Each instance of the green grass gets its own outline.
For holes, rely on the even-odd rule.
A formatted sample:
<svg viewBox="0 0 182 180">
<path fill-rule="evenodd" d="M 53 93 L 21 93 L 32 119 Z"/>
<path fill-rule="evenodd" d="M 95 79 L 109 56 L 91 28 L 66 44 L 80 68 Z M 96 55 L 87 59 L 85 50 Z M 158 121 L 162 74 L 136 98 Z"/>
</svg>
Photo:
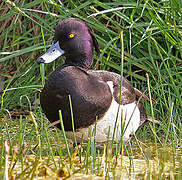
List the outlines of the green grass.
<svg viewBox="0 0 182 180">
<path fill-rule="evenodd" d="M 63 5 L 56 1 L 41 0 L 29 1 L 14 1 L 4 0 L 0 5 L 0 9 L 1 15 L 0 20 L 1 24 L 0 29 L 0 81 L 0 103 L 0 168 L 0 177 L 3 177 L 5 162 L 5 141 L 8 141 L 11 165 L 9 171 L 10 175 L 17 174 L 15 178 L 34 177 L 41 172 L 41 166 L 47 172 L 49 167 L 51 172 L 57 177 L 57 171 L 66 175 L 82 173 L 83 177 L 86 173 L 93 176 L 103 177 L 104 173 L 107 178 L 114 176 L 122 176 L 117 172 L 126 168 L 128 176 L 132 177 L 132 167 L 135 168 L 136 162 L 134 157 L 143 159 L 149 165 L 150 160 L 159 159 L 159 171 L 155 170 L 151 172 L 151 176 L 165 179 L 164 174 L 172 179 L 173 175 L 177 180 L 182 175 L 182 171 L 177 164 L 182 162 L 180 158 L 181 152 L 181 142 L 182 136 L 181 131 L 182 111 L 182 37 L 182 5 L 181 1 L 151 1 L 116 1 L 112 2 L 108 1 L 101 2 L 96 0 L 85 1 L 63 1 Z M 40 91 L 52 71 L 59 65 L 63 63 L 62 58 L 51 64 L 40 66 L 36 63 L 36 59 L 45 52 L 52 42 L 55 27 L 58 22 L 67 17 L 77 17 L 84 20 L 93 28 L 100 45 L 101 51 L 101 55 L 95 59 L 92 69 L 103 69 L 121 74 L 121 73 L 131 81 L 132 85 L 151 97 L 155 99 L 157 103 L 153 103 L 143 102 L 147 110 L 147 114 L 161 121 L 162 125 L 158 127 L 152 124 L 148 124 L 139 129 L 131 144 L 128 145 L 128 154 L 129 160 L 124 161 L 117 153 L 117 148 L 113 150 L 111 158 L 107 153 L 103 156 L 99 149 L 95 148 L 95 144 L 92 137 L 79 157 L 79 160 L 75 166 L 75 160 L 70 161 L 69 149 L 72 145 L 69 141 L 67 147 L 64 146 L 64 140 L 63 135 L 54 129 L 47 129 L 47 121 L 42 111 L 38 102 Z M 121 52 L 122 46 L 120 42 L 120 32 L 123 31 L 124 57 L 123 65 L 121 62 Z M 29 115 L 30 111 L 35 114 L 35 122 Z M 106 164 L 102 163 L 103 157 L 107 159 Z M 114 163 L 118 157 L 118 164 L 114 166 Z M 149 75 L 148 84 L 146 73 Z M 11 167 L 18 169 L 18 172 Z M 172 155 L 171 159 L 167 156 Z M 30 155 L 34 156 L 31 160 Z M 169 167 L 168 171 L 165 167 Z"/>
</svg>

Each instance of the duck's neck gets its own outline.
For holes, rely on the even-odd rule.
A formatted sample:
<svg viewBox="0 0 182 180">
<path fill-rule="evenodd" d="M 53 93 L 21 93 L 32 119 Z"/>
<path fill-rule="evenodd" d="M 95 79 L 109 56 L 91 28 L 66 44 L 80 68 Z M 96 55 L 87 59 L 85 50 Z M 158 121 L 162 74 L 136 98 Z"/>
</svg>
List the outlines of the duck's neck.
<svg viewBox="0 0 182 180">
<path fill-rule="evenodd" d="M 89 57 L 90 58 L 86 57 L 82 57 L 78 56 L 80 57 L 74 57 L 73 59 L 69 57 L 70 58 L 66 57 L 66 61 L 65 64 L 77 66 L 84 68 L 88 68 L 92 65 L 93 61 L 93 58 Z"/>
<path fill-rule="evenodd" d="M 66 64 L 71 65 L 77 66 L 88 69 L 92 64 L 93 62 L 93 52 L 92 48 L 87 49 L 89 48 L 85 49 L 86 50 L 82 51 L 82 53 L 78 52 L 80 53 L 74 53 L 70 55 L 66 55 Z"/>
</svg>

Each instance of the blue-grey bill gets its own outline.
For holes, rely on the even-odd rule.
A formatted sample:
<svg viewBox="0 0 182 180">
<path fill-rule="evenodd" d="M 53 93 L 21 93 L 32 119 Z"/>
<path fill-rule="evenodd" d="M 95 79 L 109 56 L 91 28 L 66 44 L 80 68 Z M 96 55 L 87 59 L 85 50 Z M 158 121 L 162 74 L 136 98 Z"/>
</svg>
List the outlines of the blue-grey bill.
<svg viewBox="0 0 182 180">
<path fill-rule="evenodd" d="M 52 44 L 52 45 L 45 54 L 40 57 L 41 58 L 44 60 L 44 63 L 49 63 L 55 60 L 59 57 L 63 55 L 64 54 L 64 50 L 61 49 L 59 45 L 59 42 L 54 43 L 56 44 Z"/>
</svg>

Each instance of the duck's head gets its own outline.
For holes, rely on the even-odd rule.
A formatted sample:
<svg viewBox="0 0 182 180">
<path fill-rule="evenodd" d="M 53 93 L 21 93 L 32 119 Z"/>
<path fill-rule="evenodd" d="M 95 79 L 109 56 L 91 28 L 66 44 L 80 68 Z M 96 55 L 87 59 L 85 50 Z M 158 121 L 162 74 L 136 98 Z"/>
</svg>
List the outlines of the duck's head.
<svg viewBox="0 0 182 180">
<path fill-rule="evenodd" d="M 50 47 L 48 51 L 37 60 L 38 63 L 49 63 L 61 56 L 64 55 L 66 56 L 66 63 L 68 64 L 75 65 L 87 68 L 92 64 L 93 60 L 93 48 L 94 46 L 97 53 L 98 55 L 99 53 L 99 46 L 97 41 L 91 28 L 83 21 L 79 19 L 75 18 L 68 18 L 59 22 L 57 26 L 56 27 L 52 46 Z"/>
</svg>

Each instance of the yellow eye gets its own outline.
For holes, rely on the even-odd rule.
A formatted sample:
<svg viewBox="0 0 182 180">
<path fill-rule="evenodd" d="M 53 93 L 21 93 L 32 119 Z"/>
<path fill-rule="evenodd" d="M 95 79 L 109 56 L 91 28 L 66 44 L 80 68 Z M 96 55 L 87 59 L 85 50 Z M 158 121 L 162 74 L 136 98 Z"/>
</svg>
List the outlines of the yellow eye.
<svg viewBox="0 0 182 180">
<path fill-rule="evenodd" d="M 70 35 L 69 33 L 69 38 L 74 38 L 75 36 L 72 32 Z"/>
</svg>

